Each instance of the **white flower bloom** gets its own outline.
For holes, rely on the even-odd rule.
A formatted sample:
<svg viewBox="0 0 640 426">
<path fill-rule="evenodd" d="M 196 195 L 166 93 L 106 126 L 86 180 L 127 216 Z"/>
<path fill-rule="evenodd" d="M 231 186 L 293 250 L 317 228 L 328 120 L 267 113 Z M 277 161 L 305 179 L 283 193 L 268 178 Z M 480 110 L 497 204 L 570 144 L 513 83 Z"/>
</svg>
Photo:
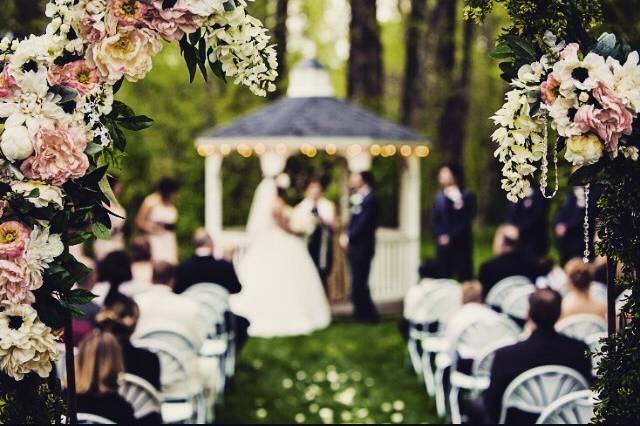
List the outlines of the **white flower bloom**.
<svg viewBox="0 0 640 426">
<path fill-rule="evenodd" d="M 58 357 L 57 342 L 52 330 L 37 318 L 37 312 L 30 305 L 20 304 L 18 305 L 5 305 L 0 314 L 0 366 L 0 370 L 17 381 L 22 380 L 26 374 L 34 373 L 43 378 L 47 378 L 51 372 L 52 364 Z"/>
<path fill-rule="evenodd" d="M 62 254 L 64 250 L 64 245 L 59 234 L 50 234 L 48 226 L 40 226 L 36 225 L 31 233 L 28 245 L 25 252 L 26 268 L 25 278 L 31 285 L 32 290 L 34 285 L 38 286 L 42 284 L 42 273 L 54 259 Z"/>
<path fill-rule="evenodd" d="M 635 113 L 640 113 L 640 75 L 639 56 L 637 50 L 629 54 L 623 66 L 617 60 L 610 58 L 607 59 L 607 63 L 613 73 L 613 81 L 611 87 L 618 95 L 628 99 Z"/>
<path fill-rule="evenodd" d="M 564 158 L 575 166 L 581 166 L 596 163 L 602 155 L 604 148 L 602 141 L 594 134 L 590 133 L 583 136 L 574 136 L 568 139 Z"/>
<path fill-rule="evenodd" d="M 634 161 L 638 161 L 640 154 L 638 147 L 621 146 L 620 145 L 619 150 L 625 158 L 630 159 Z"/>
<path fill-rule="evenodd" d="M 196 15 L 203 17 L 208 17 L 216 13 L 223 13 L 225 0 L 179 0 L 174 7 L 187 10 Z"/>
<path fill-rule="evenodd" d="M 24 160 L 33 154 L 34 150 L 28 130 L 25 126 L 20 125 L 16 126 L 7 127 L 2 134 L 0 144 L 0 148 L 4 156 L 10 161 Z"/>
<path fill-rule="evenodd" d="M 60 187 L 50 185 L 37 181 L 29 180 L 27 181 L 16 181 L 11 184 L 11 190 L 26 197 L 33 193 L 33 191 L 37 189 L 38 193 L 37 197 L 31 197 L 25 198 L 36 207 L 40 208 L 52 205 L 57 209 L 63 209 L 63 193 Z"/>
</svg>

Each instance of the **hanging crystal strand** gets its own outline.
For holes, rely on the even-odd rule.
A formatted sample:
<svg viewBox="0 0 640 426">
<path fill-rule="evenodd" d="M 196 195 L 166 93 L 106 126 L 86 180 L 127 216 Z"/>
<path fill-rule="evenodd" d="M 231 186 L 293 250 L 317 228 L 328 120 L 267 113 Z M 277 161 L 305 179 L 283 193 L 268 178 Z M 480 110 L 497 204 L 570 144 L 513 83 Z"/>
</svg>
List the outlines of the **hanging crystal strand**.
<svg viewBox="0 0 640 426">
<path fill-rule="evenodd" d="M 545 120 L 543 135 L 543 141 L 544 153 L 542 157 L 540 185 L 540 189 L 543 196 L 548 199 L 553 198 L 557 193 L 559 188 L 558 169 L 558 159 L 557 152 L 558 140 L 556 139 L 553 150 L 553 158 L 555 179 L 553 192 L 549 195 L 546 192 L 548 184 L 548 165 L 549 165 L 547 156 L 548 146 L 548 130 L 547 123 Z"/>
<path fill-rule="evenodd" d="M 585 263 L 589 263 L 590 251 L 589 246 L 590 242 L 590 238 L 589 213 L 589 199 L 590 185 L 588 184 L 584 187 L 585 207 L 585 213 L 583 226 L 584 232 L 584 239 L 585 247 L 583 261 Z"/>
</svg>

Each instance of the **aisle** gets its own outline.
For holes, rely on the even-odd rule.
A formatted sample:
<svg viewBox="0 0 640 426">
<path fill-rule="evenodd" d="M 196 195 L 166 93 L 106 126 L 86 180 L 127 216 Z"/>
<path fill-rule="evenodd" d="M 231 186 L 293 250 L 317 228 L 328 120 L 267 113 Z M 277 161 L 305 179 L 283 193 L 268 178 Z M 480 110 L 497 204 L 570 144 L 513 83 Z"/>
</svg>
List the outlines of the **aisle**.
<svg viewBox="0 0 640 426">
<path fill-rule="evenodd" d="M 239 363 L 234 389 L 226 396 L 223 407 L 218 410 L 217 419 L 219 423 L 350 423 L 421 423 L 437 421 L 434 403 L 427 398 L 425 390 L 407 364 L 406 349 L 397 331 L 396 319 L 388 319 L 379 325 L 370 327 L 343 321 L 337 322 L 328 329 L 306 337 L 271 339 L 250 339 Z"/>
</svg>

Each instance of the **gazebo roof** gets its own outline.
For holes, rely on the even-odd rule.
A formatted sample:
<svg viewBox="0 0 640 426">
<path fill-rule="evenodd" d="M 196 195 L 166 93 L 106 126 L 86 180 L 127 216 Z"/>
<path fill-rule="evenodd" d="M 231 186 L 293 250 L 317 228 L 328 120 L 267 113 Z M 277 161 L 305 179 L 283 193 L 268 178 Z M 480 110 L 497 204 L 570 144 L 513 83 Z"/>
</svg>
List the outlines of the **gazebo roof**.
<svg viewBox="0 0 640 426">
<path fill-rule="evenodd" d="M 334 97 L 285 97 L 270 103 L 257 111 L 242 118 L 222 128 L 205 131 L 200 137 L 208 142 L 225 139 L 242 139 L 246 141 L 264 138 L 278 138 L 349 139 L 354 138 L 406 143 L 417 143 L 425 141 L 422 136 L 411 130 L 391 122 L 363 109 Z"/>
</svg>

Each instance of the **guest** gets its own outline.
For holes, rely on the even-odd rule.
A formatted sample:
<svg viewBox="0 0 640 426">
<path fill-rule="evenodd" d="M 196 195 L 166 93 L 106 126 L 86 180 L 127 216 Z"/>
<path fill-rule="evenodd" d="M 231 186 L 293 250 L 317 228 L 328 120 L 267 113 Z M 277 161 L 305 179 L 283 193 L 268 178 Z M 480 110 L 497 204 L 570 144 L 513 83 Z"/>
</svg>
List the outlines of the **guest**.
<svg viewBox="0 0 640 426">
<path fill-rule="evenodd" d="M 584 187 L 577 186 L 568 190 L 566 197 L 555 218 L 554 232 L 558 240 L 558 248 L 560 252 L 561 261 L 562 265 L 566 264 L 569 260 L 578 257 L 583 257 L 585 248 L 584 235 L 584 224 L 586 200 Z M 589 204 L 589 248 L 591 253 L 594 253 L 593 244 L 593 239 L 595 231 L 595 217 L 597 205 L 597 191 L 590 191 Z"/>
<path fill-rule="evenodd" d="M 142 334 L 145 330 L 154 329 L 159 325 L 170 324 L 174 327 L 179 328 L 198 350 L 201 346 L 206 336 L 205 324 L 201 323 L 199 315 L 200 308 L 199 304 L 187 298 L 173 293 L 175 270 L 174 266 L 166 262 L 155 262 L 153 268 L 152 285 L 150 289 L 135 296 L 134 300 L 138 304 L 140 315 L 135 335 Z"/>
<path fill-rule="evenodd" d="M 566 285 L 566 275 L 563 269 L 555 263 L 553 259 L 549 257 L 543 257 L 538 262 L 538 276 L 536 279 L 535 283 L 538 288 L 550 288 L 559 292 L 562 296 L 567 292 Z"/>
<path fill-rule="evenodd" d="M 237 277 L 236 272 L 232 263 L 223 259 L 217 259 L 213 256 L 214 250 L 213 240 L 205 229 L 201 228 L 195 231 L 193 239 L 194 249 L 194 255 L 182 263 L 176 270 L 176 283 L 174 287 L 174 292 L 180 294 L 194 284 L 203 283 L 209 283 L 223 287 L 231 294 L 236 294 L 240 292 L 242 287 Z M 248 319 L 241 316 L 228 313 L 233 316 L 228 319 L 234 326 L 236 337 L 236 346 L 240 349 L 246 341 L 248 328 L 250 324 Z"/>
<path fill-rule="evenodd" d="M 132 406 L 118 394 L 118 377 L 125 372 L 121 348 L 117 340 L 110 332 L 94 332 L 85 339 L 80 345 L 76 359 L 76 384 L 78 412 L 97 415 L 110 420 L 118 424 L 132 424 L 136 422 Z"/>
<path fill-rule="evenodd" d="M 94 330 L 95 324 L 95 317 L 100 310 L 100 306 L 92 300 L 78 307 L 82 313 L 82 317 L 74 318 L 72 320 L 72 326 L 74 345 L 76 346 L 88 335 Z M 96 282 L 96 274 L 95 269 L 91 269 L 90 273 L 82 280 L 75 284 L 77 288 L 90 292 L 93 290 Z"/>
<path fill-rule="evenodd" d="M 119 294 L 121 285 L 132 280 L 131 265 L 128 255 L 123 251 L 115 251 L 108 254 L 102 261 L 98 263 L 97 274 L 97 278 L 98 282 L 95 286 L 93 292 L 98 296 L 93 300 L 99 305 L 103 305 L 109 302 L 109 300 Z"/>
<path fill-rule="evenodd" d="M 308 238 L 308 249 L 320 276 L 326 291 L 327 289 L 327 282 L 333 266 L 333 235 L 336 225 L 336 213 L 334 204 L 325 197 L 322 181 L 315 177 L 310 179 L 305 192 L 305 198 L 294 209 L 291 221 L 294 228 L 298 225 Z"/>
<path fill-rule="evenodd" d="M 590 294 L 590 289 L 592 281 L 592 276 L 591 265 L 584 263 L 582 259 L 578 258 L 574 258 L 565 264 L 565 271 L 567 278 L 568 292 L 563 299 L 562 304 L 562 319 L 577 314 L 590 314 L 606 318 L 607 306 L 599 300 L 593 298 Z"/>
<path fill-rule="evenodd" d="M 178 215 L 174 202 L 175 196 L 179 188 L 178 182 L 172 178 L 164 177 L 157 183 L 155 192 L 145 198 L 140 208 L 136 217 L 136 225 L 147 237 L 151 248 L 152 260 L 168 262 L 174 265 L 178 263 L 178 253 L 177 242 L 175 232 Z"/>
<path fill-rule="evenodd" d="M 516 203 L 511 203 L 507 212 L 507 223 L 511 224 L 517 228 L 519 232 L 520 247 L 524 253 L 532 256 L 538 258 L 545 256 L 549 249 L 549 233 L 548 216 L 549 204 L 547 200 L 543 195 L 539 187 L 533 185 L 524 199 L 520 200 Z"/>
<path fill-rule="evenodd" d="M 472 278 L 472 222 L 476 209 L 476 202 L 473 194 L 462 188 L 462 177 L 461 170 L 453 164 L 445 164 L 440 167 L 438 174 L 438 181 L 442 189 L 436 195 L 432 216 L 432 225 L 436 240 L 436 251 L 437 263 L 441 275 L 450 278 L 456 278 L 460 281 L 465 281 Z"/>
<path fill-rule="evenodd" d="M 585 343 L 555 332 L 554 326 L 561 313 L 561 296 L 552 289 L 539 289 L 530 295 L 529 300 L 528 328 L 532 330 L 530 337 L 523 341 L 497 350 L 490 373 L 490 386 L 479 399 L 471 401 L 469 408 L 469 416 L 472 423 L 497 423 L 500 415 L 503 394 L 508 385 L 520 374 L 538 366 L 551 365 L 559 365 L 571 368 L 583 375 L 587 380 L 591 380 L 591 361 L 586 354 L 588 349 Z M 534 424 L 538 416 L 510 409 L 507 423 L 514 424 Z"/>
<path fill-rule="evenodd" d="M 151 247 L 146 237 L 142 236 L 137 236 L 131 240 L 129 247 L 133 280 L 137 282 L 146 282 L 151 283 L 153 266 L 151 255 Z"/>
<path fill-rule="evenodd" d="M 493 246 L 495 257 L 487 261 L 481 265 L 479 273 L 479 280 L 482 285 L 485 298 L 493 286 L 501 280 L 507 277 L 519 275 L 528 277 L 533 283 L 538 274 L 537 264 L 518 247 L 519 240 L 518 229 L 511 225 L 501 225 L 496 231 Z"/>
<path fill-rule="evenodd" d="M 112 203 L 106 207 L 111 212 L 109 215 L 111 221 L 110 236 L 109 240 L 96 239 L 93 245 L 94 255 L 97 261 L 100 261 L 110 253 L 114 251 L 121 251 L 125 248 L 124 243 L 126 216 L 126 210 L 120 204 Z M 122 184 L 116 177 L 110 177 L 109 182 L 116 198 L 120 196 L 122 192 Z"/>
<path fill-rule="evenodd" d="M 341 237 L 343 247 L 348 247 L 348 257 L 351 270 L 351 277 L 353 312 L 353 316 L 356 321 L 367 323 L 375 323 L 379 321 L 379 316 L 370 294 L 369 279 L 371 264 L 375 254 L 376 238 L 376 230 L 379 223 L 379 210 L 378 199 L 373 190 L 373 176 L 369 171 L 353 172 L 349 180 L 350 186 L 353 192 L 351 199 L 351 215 L 347 234 Z"/>
</svg>

